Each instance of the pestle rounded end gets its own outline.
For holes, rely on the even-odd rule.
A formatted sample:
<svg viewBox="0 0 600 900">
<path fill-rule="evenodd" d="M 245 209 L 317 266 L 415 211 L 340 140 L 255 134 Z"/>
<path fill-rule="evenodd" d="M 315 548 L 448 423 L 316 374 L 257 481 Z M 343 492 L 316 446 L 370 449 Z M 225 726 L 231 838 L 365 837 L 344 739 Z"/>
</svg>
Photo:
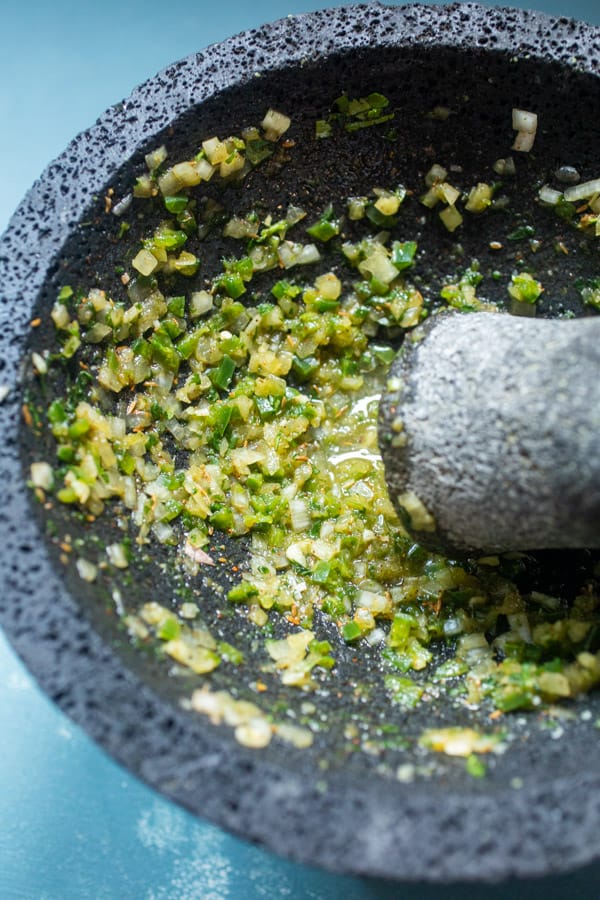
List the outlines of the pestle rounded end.
<svg viewBox="0 0 600 900">
<path fill-rule="evenodd" d="M 438 314 L 410 335 L 394 363 L 380 405 L 379 440 L 390 496 L 408 531 L 424 546 L 451 554 L 476 554 L 551 548 L 600 547 L 600 319 L 548 320 L 487 313 Z"/>
</svg>

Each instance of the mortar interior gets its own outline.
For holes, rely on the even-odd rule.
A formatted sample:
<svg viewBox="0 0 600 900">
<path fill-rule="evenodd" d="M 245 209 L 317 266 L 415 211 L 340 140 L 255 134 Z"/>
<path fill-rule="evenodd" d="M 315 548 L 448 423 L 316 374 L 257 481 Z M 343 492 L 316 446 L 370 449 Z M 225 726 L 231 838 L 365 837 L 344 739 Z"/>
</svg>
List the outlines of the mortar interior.
<svg viewBox="0 0 600 900">
<path fill-rule="evenodd" d="M 212 727 L 178 705 L 200 680 L 169 678 L 164 661 L 134 649 L 118 622 L 114 606 L 115 574 L 89 587 L 60 562 L 56 543 L 47 539 L 47 550 L 59 575 L 60 601 L 49 605 L 50 591 L 37 591 L 32 604 L 11 609 L 13 634 L 56 701 L 91 730 L 111 752 L 177 801 L 275 849 L 337 868 L 427 878 L 472 871 L 463 859 L 475 855 L 461 840 L 477 830 L 458 794 L 496 805 L 510 797 L 516 812 L 526 798 L 512 786 L 516 777 L 540 800 L 539 832 L 556 783 L 599 774 L 589 747 L 596 744 L 597 698 L 587 698 L 583 707 L 592 717 L 567 720 L 561 740 L 550 738 L 549 717 L 530 715 L 512 719 L 510 752 L 494 759 L 484 784 L 466 776 L 463 761 L 440 757 L 417 785 L 404 786 L 395 779 L 396 765 L 409 759 L 422 767 L 422 750 L 383 748 L 376 754 L 359 753 L 342 735 L 348 717 L 367 731 L 394 717 L 403 735 L 413 735 L 434 723 L 486 724 L 488 712 L 431 705 L 408 714 L 390 710 L 386 695 L 377 692 L 378 669 L 364 657 L 358 670 L 350 650 L 338 641 L 339 667 L 333 692 L 325 681 L 316 697 L 331 727 L 318 731 L 310 751 L 294 751 L 275 742 L 258 756 L 234 745 L 229 729 Z M 293 65 L 221 91 L 146 137 L 134 154 L 105 183 L 88 185 L 93 197 L 50 264 L 31 313 L 47 321 L 47 311 L 61 285 L 74 282 L 118 290 L 114 267 L 121 259 L 121 246 L 113 241 L 119 223 L 104 213 L 104 196 L 110 184 L 118 198 L 128 191 L 146 152 L 165 140 L 174 159 L 185 157 L 206 133 L 236 133 L 240 124 L 259 120 L 266 106 L 285 107 L 294 120 L 294 137 L 299 148 L 281 171 L 252 174 L 240 192 L 230 192 L 231 211 L 246 210 L 250 200 L 270 205 L 298 203 L 314 216 L 332 199 L 366 192 L 380 180 L 417 183 L 427 160 L 453 160 L 463 167 L 465 183 L 485 180 L 492 161 L 506 154 L 510 137 L 510 108 L 536 109 L 541 123 L 534 156 L 526 160 L 517 177 L 523 196 L 520 219 L 536 219 L 536 233 L 546 239 L 537 265 L 554 268 L 555 221 L 541 215 L 530 188 L 560 164 L 576 165 L 584 177 L 593 177 L 599 124 L 589 121 L 598 88 L 596 76 L 566 69 L 558 62 L 511 57 L 504 50 L 404 47 L 377 47 L 330 54 L 327 58 Z M 398 111 L 397 139 L 384 144 L 373 130 L 343 141 L 315 143 L 311 138 L 314 122 L 344 90 L 351 96 L 381 90 Z M 408 843 L 435 833 L 451 819 L 460 838 L 436 869 L 425 870 L 426 853 L 418 862 L 385 860 L 386 847 L 412 803 L 429 814 L 416 821 Z M 541 305 L 542 314 L 583 313 L 573 279 L 594 274 L 598 251 L 588 252 L 577 235 L 563 235 L 573 251 Z M 407 221 L 405 239 L 416 237 L 426 249 L 427 288 L 432 297 L 456 252 L 454 237 L 414 219 Z M 343 816 L 354 803 L 366 822 L 380 815 L 393 824 L 356 865 L 350 860 Z M 172 573 L 161 568 L 161 555 L 154 549 L 122 592 L 129 600 L 173 593 Z M 497 835 L 482 856 L 490 862 L 487 875 L 551 864 L 548 851 L 534 860 L 518 849 L 516 836 L 507 844 Z M 477 255 L 483 269 L 500 266 L 497 254 L 482 245 L 480 225 L 476 221 L 460 235 L 466 261 Z M 540 561 L 549 585 L 591 563 L 584 552 Z M 57 530 L 89 544 L 96 532 L 54 509 Z M 278 808 L 295 809 L 288 826 L 303 838 L 292 848 L 272 829 Z M 15 584 L 32 585 L 31 555 L 23 541 L 11 575 Z M 39 452 L 39 442 L 23 429 L 19 430 L 20 452 L 25 470 Z M 243 697 L 248 691 L 248 681 L 220 671 L 213 682 Z M 308 807 L 338 806 L 325 838 Z M 588 835 L 574 828 L 570 861 L 589 857 Z M 448 106 L 454 114 L 448 126 L 423 115 L 434 106 Z M 52 337 L 45 323 L 33 335 L 27 349 L 44 348 Z M 227 560 L 244 559 L 245 545 L 224 540 Z M 511 215 L 488 238 L 501 241 L 516 224 Z M 208 276 L 223 250 L 217 239 L 202 272 Z M 217 587 L 205 583 L 201 589 L 210 604 L 209 594 L 221 605 Z M 375 685 L 367 703 L 356 692 L 357 684 Z M 517 247 L 502 256 L 501 267 L 513 269 Z M 47 529 L 47 518 L 39 507 L 32 507 L 41 532 Z M 232 584 L 228 567 L 214 577 L 225 588 Z M 115 532 L 110 522 L 99 526 L 107 543 Z M 220 622 L 226 638 L 239 621 Z M 310 838 L 302 821 L 307 815 L 316 828 Z M 147 221 L 132 224 L 131 237 L 149 225 Z M 282 702 L 295 706 L 294 693 L 281 693 Z M 202 786 L 202 772 L 211 772 L 212 786 Z M 217 769 L 233 779 L 227 788 Z M 26 378 L 26 391 L 36 392 L 36 385 Z M 267 809 L 264 826 L 255 820 Z M 433 813 L 441 801 L 446 812 Z M 405 814 L 391 819 L 393 808 Z M 114 710 L 103 708 L 109 697 Z M 487 37 L 494 45 L 494 28 Z"/>
</svg>

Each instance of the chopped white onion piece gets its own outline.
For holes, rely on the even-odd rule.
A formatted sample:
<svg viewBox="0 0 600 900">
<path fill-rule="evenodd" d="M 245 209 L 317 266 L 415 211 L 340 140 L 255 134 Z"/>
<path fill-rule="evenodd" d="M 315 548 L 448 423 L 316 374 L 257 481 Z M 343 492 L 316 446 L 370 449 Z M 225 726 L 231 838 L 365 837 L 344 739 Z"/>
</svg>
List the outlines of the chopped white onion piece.
<svg viewBox="0 0 600 900">
<path fill-rule="evenodd" d="M 449 618 L 444 622 L 443 629 L 445 635 L 450 636 L 460 634 L 463 630 L 463 625 L 461 621 L 457 618 Z"/>
<path fill-rule="evenodd" d="M 512 108 L 512 126 L 515 131 L 536 135 L 535 134 L 537 130 L 538 118 L 536 113 L 517 108 Z"/>
<path fill-rule="evenodd" d="M 440 218 L 448 231 L 453 232 L 462 224 L 463 220 L 462 216 L 455 206 L 451 205 L 445 208 L 439 215 Z"/>
<path fill-rule="evenodd" d="M 535 134 L 527 132 L 523 132 L 519 131 L 512 146 L 512 149 L 519 152 L 528 152 L 532 149 L 535 139 Z"/>
<path fill-rule="evenodd" d="M 321 256 L 316 244 L 306 244 L 303 248 L 297 260 L 296 259 L 297 264 L 309 264 L 320 261 Z"/>
<path fill-rule="evenodd" d="M 312 745 L 314 739 L 312 733 L 306 728 L 286 723 L 281 723 L 273 726 L 275 732 L 278 737 L 283 740 L 299 749 L 307 748 Z"/>
<path fill-rule="evenodd" d="M 224 692 L 212 692 L 206 687 L 193 691 L 191 699 L 191 706 L 195 711 L 209 716 L 214 724 L 218 724 L 223 720 L 224 698 Z"/>
<path fill-rule="evenodd" d="M 513 156 L 496 160 L 492 167 L 495 173 L 503 176 L 516 174 L 516 168 Z"/>
<path fill-rule="evenodd" d="M 243 169 L 245 165 L 245 156 L 236 150 L 229 155 L 227 159 L 220 163 L 219 170 L 220 177 L 226 178 Z"/>
<path fill-rule="evenodd" d="M 391 599 L 385 595 L 366 590 L 360 590 L 355 601 L 355 606 L 359 608 L 363 608 L 372 613 L 379 614 L 388 610 L 391 606 Z"/>
<path fill-rule="evenodd" d="M 172 169 L 167 169 L 158 179 L 158 185 L 163 196 L 175 195 L 182 189 L 183 185 L 174 173 Z M 146 192 L 151 191 L 151 181 L 148 186 L 140 185 L 140 178 L 134 190 L 134 196 L 152 196 Z M 140 193 L 143 186 L 144 193 Z"/>
<path fill-rule="evenodd" d="M 190 316 L 193 318 L 197 318 L 210 310 L 213 306 L 213 295 L 207 291 L 198 291 L 193 293 L 192 294 L 190 300 Z"/>
<path fill-rule="evenodd" d="M 106 546 L 106 553 L 109 560 L 115 567 L 124 569 L 129 565 L 123 544 L 119 543 L 114 543 Z"/>
<path fill-rule="evenodd" d="M 538 195 L 540 200 L 544 203 L 552 206 L 556 205 L 563 195 L 562 192 L 554 189 L 545 183 L 539 191 Z"/>
<path fill-rule="evenodd" d="M 167 543 L 173 539 L 174 535 L 174 530 L 172 526 L 165 522 L 156 522 L 153 526 L 152 530 L 157 539 L 161 543 Z"/>
<path fill-rule="evenodd" d="M 238 239 L 255 236 L 256 232 L 256 225 L 250 222 L 245 218 L 233 216 L 226 224 L 223 230 L 223 236 Z"/>
<path fill-rule="evenodd" d="M 112 334 L 112 329 L 109 325 L 99 322 L 95 322 L 89 330 L 85 334 L 84 339 L 86 343 L 100 343 L 110 334 Z"/>
<path fill-rule="evenodd" d="M 57 301 L 53 306 L 51 313 L 51 317 L 54 324 L 57 329 L 66 329 L 70 322 L 70 317 L 68 309 L 64 304 Z"/>
<path fill-rule="evenodd" d="M 287 116 L 273 109 L 269 109 L 261 123 L 262 128 L 265 130 L 265 136 L 267 140 L 276 140 L 284 133 L 288 130 L 291 124 L 291 119 Z"/>
<path fill-rule="evenodd" d="M 367 203 L 367 199 L 363 197 L 354 197 L 349 199 L 348 204 L 348 216 L 350 220 L 355 221 L 359 220 L 365 217 Z"/>
<path fill-rule="evenodd" d="M 315 282 L 315 286 L 319 292 L 320 296 L 328 300 L 336 300 L 340 297 L 342 289 L 342 284 L 339 278 L 332 272 L 328 272 L 316 278 Z"/>
<path fill-rule="evenodd" d="M 229 155 L 229 152 L 225 143 L 215 136 L 202 142 L 202 148 L 208 160 L 211 165 L 217 165 L 226 160 Z"/>
<path fill-rule="evenodd" d="M 206 181 L 210 180 L 215 171 L 215 167 L 206 159 L 200 159 L 195 161 L 195 167 L 198 174 L 202 180 Z"/>
<path fill-rule="evenodd" d="M 469 193 L 468 199 L 465 205 L 465 209 L 474 213 L 481 213 L 491 204 L 493 192 L 492 186 L 486 183 L 479 182 Z"/>
<path fill-rule="evenodd" d="M 52 467 L 46 462 L 33 462 L 30 467 L 30 475 L 32 484 L 37 488 L 41 488 L 43 490 L 49 490 L 52 488 L 54 480 Z"/>
<path fill-rule="evenodd" d="M 434 185 L 420 198 L 420 202 L 429 209 L 431 209 L 440 202 L 440 197 Z"/>
<path fill-rule="evenodd" d="M 367 643 L 371 646 L 381 643 L 385 641 L 386 635 L 385 631 L 381 628 L 374 628 L 370 633 L 366 635 L 365 639 Z"/>
<path fill-rule="evenodd" d="M 235 730 L 235 738 L 237 742 L 245 747 L 251 747 L 255 749 L 268 746 L 273 736 L 273 730 L 267 719 L 259 718 L 251 719 L 246 725 L 239 725 Z"/>
<path fill-rule="evenodd" d="M 534 143 L 537 130 L 538 120 L 537 114 L 532 112 L 516 108 L 512 109 L 512 127 L 517 133 L 512 149 L 519 152 L 529 152 L 532 148 Z"/>
<path fill-rule="evenodd" d="M 252 748 L 263 748 L 269 744 L 273 735 L 273 730 L 266 718 L 258 717 L 251 720 L 246 724 L 239 725 L 235 730 L 235 737 L 238 742 L 244 746 Z"/>
<path fill-rule="evenodd" d="M 564 199 L 569 202 L 573 202 L 586 199 L 600 192 L 600 177 L 592 180 L 568 187 L 564 192 Z"/>
<path fill-rule="evenodd" d="M 428 187 L 431 187 L 439 182 L 443 182 L 447 176 L 448 173 L 446 169 L 440 165 L 436 163 L 430 169 L 425 176 L 425 182 Z"/>
<path fill-rule="evenodd" d="M 460 196 L 460 192 L 454 186 L 447 182 L 442 182 L 435 187 L 436 194 L 443 202 L 453 207 Z"/>
<path fill-rule="evenodd" d="M 149 170 L 152 171 L 162 164 L 168 155 L 167 149 L 163 144 L 161 146 L 152 151 L 145 156 L 145 161 Z"/>
<path fill-rule="evenodd" d="M 301 208 L 293 205 L 289 205 L 286 215 L 286 219 L 287 223 L 291 226 L 297 223 L 306 217 L 306 212 Z"/>
<path fill-rule="evenodd" d="M 172 174 L 183 187 L 191 187 L 199 184 L 202 179 L 197 167 L 195 161 L 184 161 L 173 166 L 171 170 Z"/>
<path fill-rule="evenodd" d="M 289 503 L 291 521 L 292 527 L 294 531 L 303 531 L 311 524 L 311 517 L 307 502 L 303 499 L 292 499 Z"/>
<path fill-rule="evenodd" d="M 115 416 L 109 416 L 108 420 L 110 424 L 111 436 L 113 439 L 122 440 L 125 438 L 126 432 L 126 424 L 123 418 Z"/>
<path fill-rule="evenodd" d="M 398 270 L 389 257 L 386 250 L 382 247 L 377 246 L 359 265 L 358 268 L 362 275 L 369 275 L 386 285 L 389 284 L 398 277 Z"/>
<path fill-rule="evenodd" d="M 138 272 L 144 276 L 148 276 L 156 269 L 158 262 L 151 252 L 145 249 L 141 249 L 132 261 L 132 265 Z"/>
<path fill-rule="evenodd" d="M 375 202 L 374 206 L 383 216 L 392 216 L 396 214 L 400 206 L 401 200 L 397 195 L 389 191 L 381 191 L 380 189 L 378 198 Z"/>
<path fill-rule="evenodd" d="M 315 244 L 308 244 L 304 245 L 290 241 L 283 241 L 279 247 L 277 253 L 279 260 L 285 269 L 289 268 L 295 265 L 308 264 L 316 262 L 320 259 L 320 254 L 318 249 Z"/>
<path fill-rule="evenodd" d="M 83 558 L 79 558 L 76 562 L 76 569 L 81 579 L 87 582 L 93 582 L 97 576 L 97 568 L 94 564 Z"/>
<path fill-rule="evenodd" d="M 125 476 L 123 479 L 123 486 L 124 490 L 123 495 L 123 502 L 126 507 L 131 510 L 135 509 L 137 505 L 137 493 L 136 484 L 134 478 L 130 476 Z"/>
<path fill-rule="evenodd" d="M 179 611 L 180 616 L 185 619 L 193 619 L 197 617 L 199 613 L 199 609 L 196 603 L 190 602 L 184 602 Z"/>
<path fill-rule="evenodd" d="M 44 357 L 40 354 L 36 352 L 32 352 L 32 363 L 35 370 L 37 374 L 43 375 L 47 374 L 48 370 L 48 366 L 46 361 Z"/>
<path fill-rule="evenodd" d="M 307 561 L 304 552 L 300 543 L 296 543 L 294 544 L 290 544 L 286 551 L 286 556 L 289 561 L 296 563 L 302 566 L 306 566 Z"/>
<path fill-rule="evenodd" d="M 338 555 L 339 550 L 339 546 L 337 542 L 333 542 L 317 539 L 312 542 L 311 553 L 317 558 L 321 560 L 329 561 Z"/>
</svg>

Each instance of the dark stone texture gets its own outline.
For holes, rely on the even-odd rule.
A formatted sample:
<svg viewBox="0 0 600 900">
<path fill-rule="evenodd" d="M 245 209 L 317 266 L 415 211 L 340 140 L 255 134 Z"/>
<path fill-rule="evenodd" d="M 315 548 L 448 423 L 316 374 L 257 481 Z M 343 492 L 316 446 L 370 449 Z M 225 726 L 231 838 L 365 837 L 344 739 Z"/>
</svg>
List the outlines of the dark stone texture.
<svg viewBox="0 0 600 900">
<path fill-rule="evenodd" d="M 0 526 L 3 565 L 0 580 L 0 615 L 13 644 L 49 695 L 113 756 L 162 793 L 196 813 L 278 853 L 336 871 L 427 881 L 490 880 L 563 871 L 600 857 L 600 753 L 593 721 L 599 714 L 597 699 L 586 699 L 592 721 L 573 720 L 563 741 L 554 741 L 531 720 L 515 719 L 512 752 L 498 758 L 484 782 L 466 776 L 462 762 L 441 760 L 430 779 L 407 786 L 359 760 L 321 772 L 322 758 L 335 759 L 335 750 L 320 736 L 312 751 L 299 752 L 274 746 L 255 752 L 237 746 L 231 733 L 183 710 L 173 698 L 172 679 L 160 678 L 155 665 L 136 654 L 84 584 L 59 573 L 30 504 L 21 457 L 20 413 L 30 319 L 49 299 L 67 247 L 82 249 L 68 260 L 74 271 L 86 269 L 88 233 L 79 227 L 110 183 L 120 197 L 146 152 L 162 140 L 173 123 L 179 152 L 184 153 L 208 122 L 237 127 L 248 112 L 284 98 L 292 115 L 310 120 L 324 91 L 327 103 L 347 87 L 388 92 L 417 129 L 431 103 L 461 104 L 467 86 L 472 102 L 462 121 L 470 140 L 459 129 L 451 133 L 455 157 L 477 172 L 510 137 L 510 133 L 482 146 L 472 139 L 474 123 L 496 135 L 507 112 L 495 108 L 493 97 L 503 98 L 504 106 L 535 104 L 562 132 L 561 148 L 540 133 L 539 154 L 551 164 L 574 164 L 585 178 L 597 162 L 597 126 L 599 30 L 567 19 L 551 19 L 535 13 L 470 6 L 388 8 L 372 4 L 294 17 L 231 39 L 169 67 L 104 114 L 90 130 L 76 138 L 33 186 L 11 221 L 0 248 L 1 334 L 0 384 L 10 389 L 0 409 L 4 449 L 0 473 L 3 492 Z M 411 133 L 401 135 L 408 165 L 416 165 L 427 139 L 411 151 Z M 524 787 L 513 787 L 517 775 Z"/>
<path fill-rule="evenodd" d="M 453 553 L 477 554 L 550 548 L 600 547 L 600 321 L 591 318 L 565 321 L 476 313 L 434 316 L 422 330 L 422 340 L 405 344 L 391 372 L 400 379 L 401 387 L 382 402 L 381 435 L 392 440 L 380 440 L 390 495 L 394 499 L 408 491 L 418 497 L 433 518 L 430 532 L 411 529 L 420 543 Z M 402 434 L 401 446 L 393 446 L 395 433 Z M 394 421 L 402 424 L 402 432 L 394 432 Z"/>
</svg>

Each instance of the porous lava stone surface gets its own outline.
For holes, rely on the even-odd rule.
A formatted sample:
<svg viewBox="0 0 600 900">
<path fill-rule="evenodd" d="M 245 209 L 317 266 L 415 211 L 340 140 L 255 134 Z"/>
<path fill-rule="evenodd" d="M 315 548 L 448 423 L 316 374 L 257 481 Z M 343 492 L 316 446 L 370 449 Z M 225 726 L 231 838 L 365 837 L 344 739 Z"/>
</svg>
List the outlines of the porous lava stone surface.
<svg viewBox="0 0 600 900">
<path fill-rule="evenodd" d="M 490 779 L 472 779 L 461 766 L 441 765 L 432 778 L 409 785 L 378 773 L 374 766 L 321 768 L 323 747 L 302 752 L 274 745 L 257 752 L 239 746 L 228 729 L 216 727 L 181 708 L 152 666 L 138 657 L 81 582 L 63 575 L 53 561 L 29 496 L 21 457 L 24 356 L 32 318 L 47 285 L 58 273 L 93 200 L 111 185 L 123 190 L 134 168 L 170 127 L 192 134 L 190 123 L 225 92 L 227 119 L 235 122 L 251 95 L 261 99 L 279 95 L 285 84 L 291 112 L 302 116 L 304 99 L 327 87 L 330 97 L 363 77 L 370 90 L 401 82 L 406 109 L 429 109 L 461 70 L 475 91 L 491 77 L 514 106 L 545 95 L 548 113 L 567 140 L 578 141 L 577 127 L 568 125 L 575 98 L 590 117 L 597 106 L 600 33 L 588 25 L 528 12 L 471 5 L 387 7 L 369 4 L 291 17 L 230 39 L 170 66 L 105 113 L 91 129 L 77 137 L 35 183 L 10 222 L 0 250 L 1 335 L 0 384 L 9 391 L 0 407 L 2 437 L 0 536 L 3 557 L 0 578 L 0 614 L 11 641 L 49 696 L 108 752 L 158 791 L 190 810 L 277 853 L 335 871 L 407 880 L 473 881 L 558 872 L 595 860 L 600 852 L 600 752 L 592 723 L 599 713 L 597 699 L 586 700 L 592 724 L 576 717 L 562 742 L 524 723 L 515 725 L 517 739 Z M 68 262 L 73 269 L 86 267 L 86 251 Z M 476 152 L 476 138 L 464 152 Z"/>
</svg>

